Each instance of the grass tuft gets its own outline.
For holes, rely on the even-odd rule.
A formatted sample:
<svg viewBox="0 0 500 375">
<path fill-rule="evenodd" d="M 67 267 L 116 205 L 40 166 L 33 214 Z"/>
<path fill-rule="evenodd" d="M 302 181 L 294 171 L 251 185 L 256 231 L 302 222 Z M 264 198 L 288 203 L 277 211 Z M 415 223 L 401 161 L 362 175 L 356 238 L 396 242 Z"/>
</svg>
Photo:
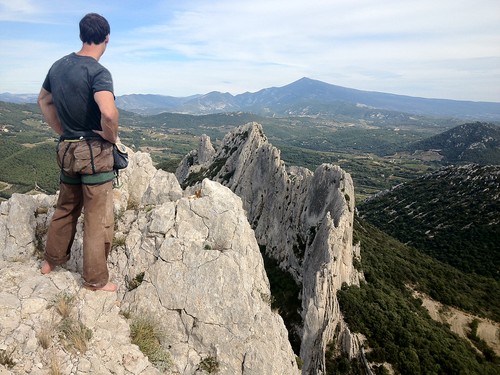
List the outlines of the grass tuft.
<svg viewBox="0 0 500 375">
<path fill-rule="evenodd" d="M 87 345 L 88 341 L 92 338 L 92 331 L 88 328 L 81 322 L 70 317 L 64 319 L 60 322 L 59 329 L 60 335 L 66 349 L 73 352 L 85 353 L 87 350 Z"/>
<path fill-rule="evenodd" d="M 138 346 L 142 353 L 148 357 L 150 362 L 160 371 L 164 371 L 170 367 L 171 367 L 172 363 L 169 353 L 162 347 L 161 342 L 163 337 L 163 333 L 160 328 L 158 322 L 153 318 L 146 316 L 141 316 L 133 319 L 130 327 L 131 331 L 131 339 L 132 343 Z"/>
<path fill-rule="evenodd" d="M 62 318 L 57 327 L 61 341 L 66 349 L 74 353 L 85 353 L 87 350 L 87 344 L 92 336 L 92 331 L 88 328 L 79 320 L 73 317 L 73 310 L 75 302 L 75 296 L 65 293 L 59 293 L 50 307 L 54 307 L 56 311 Z M 47 344 L 45 336 L 38 340 L 41 343 L 42 347 Z"/>
<path fill-rule="evenodd" d="M 219 364 L 218 359 L 212 356 L 208 356 L 208 357 L 203 358 L 199 365 L 199 369 L 200 369 L 210 374 L 214 374 L 219 372 Z"/>
<path fill-rule="evenodd" d="M 48 349 L 50 346 L 52 342 L 51 330 L 48 328 L 42 328 L 42 330 L 38 332 L 37 337 L 36 335 L 39 345 L 44 349 Z"/>
<path fill-rule="evenodd" d="M 14 351 L 14 348 L 9 354 L 6 350 L 0 349 L 0 365 L 2 365 L 8 368 L 11 368 L 15 366 L 16 364 L 12 357 L 12 355 Z"/>
<path fill-rule="evenodd" d="M 50 363 L 49 374 L 52 375 L 63 375 L 63 373 L 61 369 L 61 365 L 60 361 L 55 352 L 53 352 L 50 358 Z"/>
<path fill-rule="evenodd" d="M 56 296 L 56 297 L 52 305 L 54 307 L 55 307 L 57 313 L 64 319 L 68 318 L 70 316 L 74 306 L 74 301 L 75 297 L 72 295 L 65 293 L 61 293 Z"/>
<path fill-rule="evenodd" d="M 135 198 L 129 197 L 128 201 L 127 202 L 127 210 L 132 210 L 136 211 L 139 210 L 140 204 L 140 202 Z"/>
<path fill-rule="evenodd" d="M 116 236 L 113 238 L 112 249 L 114 250 L 120 247 L 124 247 L 126 243 L 126 237 L 124 236 Z"/>
</svg>

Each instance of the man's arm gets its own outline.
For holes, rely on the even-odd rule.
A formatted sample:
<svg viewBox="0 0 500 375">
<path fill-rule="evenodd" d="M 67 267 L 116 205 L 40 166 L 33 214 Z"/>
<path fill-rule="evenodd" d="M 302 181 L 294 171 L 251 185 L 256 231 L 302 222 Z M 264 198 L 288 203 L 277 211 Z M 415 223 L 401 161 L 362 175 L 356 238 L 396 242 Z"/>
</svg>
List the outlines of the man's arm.
<svg viewBox="0 0 500 375">
<path fill-rule="evenodd" d="M 63 135 L 63 129 L 61 123 L 57 114 L 57 111 L 51 93 L 43 88 L 42 88 L 39 94 L 38 99 L 38 104 L 46 121 L 51 128 L 59 135 Z"/>
<path fill-rule="evenodd" d="M 118 110 L 116 107 L 113 93 L 109 91 L 99 91 L 94 94 L 94 98 L 100 110 L 101 114 L 101 125 L 102 131 L 98 131 L 94 130 L 94 132 L 98 133 L 101 137 L 112 143 L 116 143 L 118 138 L 118 125 L 119 115 Z"/>
</svg>

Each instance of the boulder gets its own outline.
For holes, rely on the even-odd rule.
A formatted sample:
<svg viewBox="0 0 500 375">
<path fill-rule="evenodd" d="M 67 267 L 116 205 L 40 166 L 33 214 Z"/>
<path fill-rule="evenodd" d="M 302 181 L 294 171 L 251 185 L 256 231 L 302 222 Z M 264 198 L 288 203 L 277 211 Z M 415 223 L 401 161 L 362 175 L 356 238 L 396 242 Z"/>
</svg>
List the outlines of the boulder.
<svg viewBox="0 0 500 375">
<path fill-rule="evenodd" d="M 41 275 L 36 250 L 44 243 L 47 227 L 54 210 L 56 196 L 38 195 L 15 195 L 0 206 L 0 351 L 14 363 L 10 368 L 0 366 L 0 373 L 25 374 L 45 374 L 55 365 L 62 373 L 83 374 L 199 374 L 217 370 L 219 374 L 295 374 L 299 372 L 283 321 L 277 312 L 271 310 L 269 284 L 254 232 L 248 222 L 240 198 L 216 181 L 204 180 L 196 190 L 182 190 L 174 175 L 155 169 L 148 154 L 130 153 L 130 166 L 120 173 L 121 188 L 115 190 L 115 232 L 114 245 L 108 261 L 112 280 L 120 284 L 117 293 L 87 291 L 81 287 L 82 223 L 80 219 L 70 261 L 46 275 Z M 138 318 L 149 318 L 161 334 L 160 344 L 168 358 L 161 367 L 151 358 L 146 357 L 130 339 L 130 325 Z M 71 298 L 73 308 L 72 315 L 91 335 L 86 351 L 75 352 L 65 346 L 60 334 L 62 319 L 54 303 L 63 296 Z M 50 344 L 41 346 L 42 333 L 49 334 Z"/>
</svg>

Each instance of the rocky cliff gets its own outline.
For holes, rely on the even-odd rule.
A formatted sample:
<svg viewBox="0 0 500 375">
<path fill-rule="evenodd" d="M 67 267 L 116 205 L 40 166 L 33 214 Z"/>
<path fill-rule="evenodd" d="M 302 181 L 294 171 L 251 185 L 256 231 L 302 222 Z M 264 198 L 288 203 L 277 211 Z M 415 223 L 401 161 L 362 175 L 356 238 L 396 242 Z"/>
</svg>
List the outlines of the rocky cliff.
<svg viewBox="0 0 500 375">
<path fill-rule="evenodd" d="M 271 309 L 269 284 L 254 232 L 247 220 L 241 199 L 219 183 L 205 180 L 194 189 L 182 190 L 174 175 L 155 169 L 148 154 L 132 154 L 129 168 L 120 174 L 123 185 L 115 191 L 115 232 L 114 245 L 109 261 L 112 280 L 119 283 L 118 293 L 92 292 L 81 288 L 82 220 L 79 224 L 71 261 L 47 275 L 39 273 L 39 253 L 44 243 L 47 226 L 54 209 L 56 196 L 38 195 L 15 195 L 0 206 L 0 374 L 134 374 L 149 375 L 162 373 L 173 374 L 298 374 L 299 370 L 281 317 Z M 131 340 L 134 324 L 145 320 L 153 322 L 162 354 L 147 358 Z M 76 331 L 84 334 L 78 345 L 70 343 Z"/>
<path fill-rule="evenodd" d="M 250 123 L 227 134 L 215 153 L 208 137 L 202 137 L 199 148 L 185 157 L 175 174 L 184 186 L 195 185 L 204 178 L 209 178 L 228 187 L 241 198 L 249 221 L 254 229 L 259 244 L 264 247 L 267 255 L 277 260 L 282 268 L 290 273 L 301 287 L 302 315 L 300 355 L 304 362 L 303 374 L 323 374 L 325 370 L 325 347 L 335 338 L 341 349 L 353 356 L 359 354 L 359 338 L 351 334 L 342 319 L 335 293 L 344 283 L 357 285 L 363 276 L 354 267 L 354 259 L 360 259 L 359 247 L 353 244 L 354 187 L 350 175 L 337 166 L 326 164 L 319 166 L 314 172 L 298 167 L 286 167 L 280 157 L 280 152 L 267 141 L 260 124 Z"/>
</svg>

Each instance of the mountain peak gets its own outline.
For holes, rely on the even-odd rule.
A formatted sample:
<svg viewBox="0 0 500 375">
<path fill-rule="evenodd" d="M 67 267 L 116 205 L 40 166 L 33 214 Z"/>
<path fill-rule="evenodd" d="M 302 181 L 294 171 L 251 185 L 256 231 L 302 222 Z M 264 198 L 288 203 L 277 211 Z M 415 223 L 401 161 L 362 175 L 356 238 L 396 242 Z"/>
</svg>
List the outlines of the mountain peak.
<svg viewBox="0 0 500 375">
<path fill-rule="evenodd" d="M 438 117 L 447 117 L 488 121 L 500 120 L 500 103 L 486 103 L 419 98 L 378 92 L 365 91 L 334 85 L 307 77 L 303 77 L 285 86 L 265 88 L 253 93 L 248 92 L 234 96 L 228 93 L 212 92 L 192 98 L 179 99 L 174 103 L 171 99 L 162 111 L 156 102 L 148 108 L 152 111 L 147 113 L 148 107 L 147 101 L 142 101 L 140 105 L 134 107 L 129 106 L 118 97 L 117 104 L 120 108 L 131 111 L 138 111 L 143 114 L 154 114 L 166 111 L 199 115 L 226 112 L 245 112 L 268 116 L 319 116 L 325 118 L 341 119 L 351 122 L 363 121 L 378 116 L 381 111 L 390 112 L 390 116 L 401 119 L 401 114 L 407 118 L 416 115 Z"/>
<path fill-rule="evenodd" d="M 320 116 L 325 118 L 342 119 L 349 121 L 359 121 L 379 115 L 381 111 L 391 111 L 397 118 L 401 115 L 415 115 L 486 121 L 500 121 L 500 103 L 461 101 L 441 99 L 430 99 L 354 89 L 335 85 L 306 77 L 302 77 L 296 81 L 281 87 L 264 88 L 257 92 L 234 95 L 214 91 L 207 94 L 179 98 L 157 95 L 136 96 L 132 95 L 117 97 L 117 106 L 122 109 L 143 114 L 157 114 L 163 112 L 185 113 L 197 115 L 239 111 L 268 116 Z M 0 94 L 0 100 L 11 101 L 28 99 Z"/>
</svg>

